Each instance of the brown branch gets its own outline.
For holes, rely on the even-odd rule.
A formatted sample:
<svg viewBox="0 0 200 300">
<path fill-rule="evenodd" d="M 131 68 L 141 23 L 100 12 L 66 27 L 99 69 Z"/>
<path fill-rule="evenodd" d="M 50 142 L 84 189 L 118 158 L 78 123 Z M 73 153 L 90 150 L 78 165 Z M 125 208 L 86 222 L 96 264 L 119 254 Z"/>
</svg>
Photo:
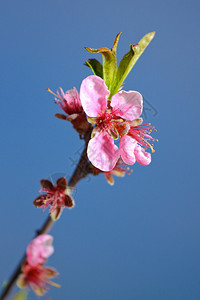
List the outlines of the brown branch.
<svg viewBox="0 0 200 300">
<path fill-rule="evenodd" d="M 71 178 L 69 182 L 69 187 L 73 190 L 79 181 L 83 178 L 87 177 L 88 173 L 89 175 L 88 169 L 89 161 L 88 163 L 87 152 L 87 146 L 91 136 L 92 127 L 90 127 L 87 131 L 84 136 L 85 143 L 85 147 L 82 153 L 81 157 Z M 8 295 L 11 291 L 14 286 L 15 282 L 20 274 L 21 272 L 21 267 L 24 262 L 26 259 L 26 254 L 25 254 L 20 261 L 17 267 L 13 273 L 10 279 L 2 292 L 0 296 L 0 300 L 5 300 Z M 40 229 L 36 231 L 36 236 L 47 233 L 50 231 L 55 222 L 54 222 L 50 216 L 48 216 L 48 217 L 43 225 Z"/>
</svg>

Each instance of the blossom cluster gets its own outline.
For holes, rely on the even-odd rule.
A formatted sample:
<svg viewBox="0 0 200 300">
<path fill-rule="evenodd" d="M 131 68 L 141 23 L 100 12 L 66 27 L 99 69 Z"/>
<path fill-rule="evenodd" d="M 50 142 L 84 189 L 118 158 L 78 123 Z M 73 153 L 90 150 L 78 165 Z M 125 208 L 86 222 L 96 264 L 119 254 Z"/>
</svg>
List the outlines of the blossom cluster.
<svg viewBox="0 0 200 300">
<path fill-rule="evenodd" d="M 133 165 L 136 161 L 145 166 L 151 163 L 151 154 L 145 150 L 149 149 L 154 152 L 152 142 L 156 140 L 150 135 L 154 127 L 149 124 L 142 124 L 143 97 L 139 92 L 131 90 L 127 91 L 122 90 L 125 79 L 140 56 L 154 37 L 155 32 L 150 32 L 143 37 L 136 45 L 130 45 L 130 50 L 122 59 L 117 68 L 117 46 L 121 32 L 116 37 L 112 49 L 104 47 L 96 49 L 86 47 L 85 49 L 92 53 L 101 53 L 103 58 L 103 66 L 97 59 L 89 59 L 85 64 L 90 67 L 94 74 L 84 79 L 81 84 L 80 93 L 74 88 L 65 92 L 61 89 L 55 94 L 48 89 L 52 93 L 56 96 L 55 99 L 56 104 L 64 111 L 66 115 L 60 114 L 55 115 L 60 118 L 71 121 L 75 129 L 80 133 L 85 134 L 89 128 L 93 127 L 91 138 L 88 144 L 87 154 L 89 160 L 94 167 L 102 172 L 110 172 L 116 168 L 120 161 L 127 165 Z"/>
<path fill-rule="evenodd" d="M 133 165 L 136 161 L 145 166 L 151 162 L 151 154 L 145 150 L 149 147 L 153 153 L 154 151 L 153 146 L 151 142 L 156 140 L 150 135 L 154 127 L 149 124 L 142 124 L 142 120 L 141 116 L 143 108 L 143 99 L 141 94 L 136 91 L 127 91 L 121 90 L 110 98 L 110 92 L 103 79 L 95 75 L 91 75 L 84 79 L 80 88 L 80 96 L 77 91 L 72 95 L 71 91 L 63 92 L 59 97 L 59 101 L 55 99 L 59 106 L 67 112 L 73 113 L 83 110 L 88 117 L 88 122 L 95 126 L 92 132 L 91 140 L 89 141 L 87 150 L 88 158 L 94 167 L 104 172 L 109 172 L 115 168 L 119 159 L 128 165 Z M 115 143 L 119 138 L 119 148 Z M 70 110 L 65 108 L 70 106 Z M 72 104 L 74 100 L 74 107 Z"/>
<path fill-rule="evenodd" d="M 97 49 L 85 48 L 92 53 L 101 53 L 103 57 L 103 65 L 95 59 L 89 59 L 86 63 L 92 70 L 94 74 L 83 79 L 80 88 L 80 94 L 75 87 L 65 92 L 61 88 L 54 94 L 50 89 L 46 89 L 55 96 L 55 103 L 61 108 L 64 113 L 60 113 L 54 114 L 57 118 L 71 122 L 74 128 L 85 141 L 87 146 L 87 152 L 86 163 L 90 171 L 87 170 L 87 174 L 91 173 L 95 175 L 103 172 L 109 185 L 114 185 L 113 175 L 122 177 L 126 174 L 130 174 L 129 165 L 133 165 L 136 161 L 143 166 L 149 165 L 151 161 L 151 153 L 147 151 L 149 149 L 154 152 L 152 141 L 156 141 L 151 135 L 152 130 L 155 130 L 151 124 L 142 124 L 143 98 L 141 94 L 137 91 L 132 90 L 126 91 L 122 89 L 125 79 L 140 56 L 153 38 L 155 33 L 153 32 L 146 35 L 140 40 L 138 44 L 130 46 L 130 50 L 122 59 L 117 68 L 116 51 L 120 33 L 116 37 L 113 46 L 111 50 L 105 47 Z M 37 296 L 43 295 L 48 291 L 49 285 L 60 286 L 49 280 L 58 275 L 57 271 L 52 268 L 44 266 L 48 257 L 55 251 L 52 245 L 53 238 L 49 235 L 43 234 L 35 238 L 28 246 L 26 252 L 26 259 L 21 267 L 22 272 L 18 279 L 17 283 L 20 288 L 31 287 Z M 55 185 L 50 181 L 46 179 L 41 179 L 41 194 L 34 200 L 33 204 L 38 208 L 43 207 L 44 211 L 49 206 L 49 212 L 53 221 L 58 220 L 62 212 L 65 207 L 70 208 L 74 207 L 74 201 L 70 194 L 70 190 L 66 178 L 62 177 L 57 180 Z"/>
<path fill-rule="evenodd" d="M 53 239 L 52 236 L 46 234 L 42 234 L 33 239 L 26 249 L 26 259 L 22 266 L 22 274 L 18 278 L 17 283 L 18 287 L 23 288 L 27 287 L 32 288 L 36 295 L 41 296 L 45 294 L 48 290 L 50 285 L 57 287 L 61 286 L 51 281 L 50 278 L 56 277 L 59 274 L 56 270 L 50 267 L 45 267 L 44 265 L 47 259 L 53 254 L 54 250 L 52 243 Z"/>
<path fill-rule="evenodd" d="M 143 105 L 142 95 L 138 92 L 134 91 L 120 91 L 111 97 L 111 101 L 109 98 L 110 93 L 103 79 L 95 75 L 92 75 L 83 80 L 80 90 L 80 98 L 84 110 L 89 117 L 88 120 L 96 125 L 92 134 L 92 138 L 89 142 L 87 151 L 89 159 L 95 167 L 106 172 L 111 171 L 115 166 L 120 157 L 126 164 L 131 165 L 137 161 L 142 165 L 148 165 L 151 161 L 151 153 L 144 151 L 146 150 L 140 146 L 148 147 L 153 151 L 154 151 L 152 146 L 148 140 L 154 140 L 150 135 L 153 128 L 150 124 L 141 125 L 142 121 L 141 116 Z M 119 147 L 113 143 L 119 138 L 120 140 Z"/>
</svg>

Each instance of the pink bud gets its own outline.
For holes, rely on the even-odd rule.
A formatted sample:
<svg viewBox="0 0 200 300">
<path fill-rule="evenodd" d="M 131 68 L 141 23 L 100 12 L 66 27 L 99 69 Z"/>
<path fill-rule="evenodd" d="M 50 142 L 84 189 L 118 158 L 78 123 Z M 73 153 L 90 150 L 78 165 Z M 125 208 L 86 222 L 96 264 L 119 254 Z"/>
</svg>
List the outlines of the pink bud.
<svg viewBox="0 0 200 300">
<path fill-rule="evenodd" d="M 28 246 L 26 252 L 27 256 L 27 260 L 30 266 L 35 266 L 39 264 L 44 264 L 46 260 L 49 256 L 51 256 L 54 251 L 54 249 L 52 245 L 53 239 L 52 235 L 42 234 L 33 239 L 29 245 Z"/>
</svg>

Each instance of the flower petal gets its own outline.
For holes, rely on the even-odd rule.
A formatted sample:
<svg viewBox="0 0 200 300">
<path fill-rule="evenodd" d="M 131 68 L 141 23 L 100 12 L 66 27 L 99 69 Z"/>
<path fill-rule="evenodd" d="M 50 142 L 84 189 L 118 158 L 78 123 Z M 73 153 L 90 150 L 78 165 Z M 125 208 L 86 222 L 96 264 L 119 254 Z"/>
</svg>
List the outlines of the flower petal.
<svg viewBox="0 0 200 300">
<path fill-rule="evenodd" d="M 114 144 L 113 138 L 108 134 L 105 132 L 101 132 L 89 141 L 87 152 L 89 160 L 90 160 L 95 167 L 103 171 L 108 171 L 112 170 L 115 166 L 119 158 L 119 151 L 118 147 Z"/>
<path fill-rule="evenodd" d="M 135 148 L 134 152 L 137 162 L 141 164 L 142 165 L 146 166 L 146 165 L 150 164 L 151 160 L 151 154 L 149 152 L 145 152 L 145 150 L 139 145 L 138 144 Z"/>
<path fill-rule="evenodd" d="M 33 202 L 34 205 L 38 208 L 44 206 L 44 201 L 48 199 L 47 195 L 45 194 L 43 195 L 39 195 Z"/>
<path fill-rule="evenodd" d="M 141 115 L 143 106 L 143 100 L 142 96 L 139 92 L 135 91 L 127 91 L 129 92 L 124 91 L 120 91 L 112 97 L 111 103 L 111 107 L 112 105 L 114 112 L 116 109 L 116 111 L 115 115 L 119 116 L 127 120 L 131 121 L 137 118 Z"/>
<path fill-rule="evenodd" d="M 67 194 L 64 200 L 65 206 L 69 208 L 75 207 L 74 206 L 74 201 L 72 197 L 68 195 Z"/>
<path fill-rule="evenodd" d="M 58 179 L 56 183 L 58 185 L 56 186 L 63 190 L 66 190 L 67 186 L 67 181 L 65 177 L 62 177 Z"/>
<path fill-rule="evenodd" d="M 65 94 L 61 87 L 60 89 L 60 93 L 58 90 L 57 92 L 58 98 L 54 98 L 56 103 L 66 114 L 70 115 L 74 113 L 81 113 L 83 109 L 82 108 L 80 98 L 78 92 L 74 86 L 74 88 L 65 92 Z"/>
<path fill-rule="evenodd" d="M 130 165 L 134 164 L 136 160 L 134 152 L 135 146 L 136 148 L 137 143 L 134 139 L 129 136 L 126 135 L 122 137 L 120 141 L 120 152 L 122 159 L 126 164 Z"/>
<path fill-rule="evenodd" d="M 38 265 L 36 264 L 41 264 L 45 263 L 46 259 L 54 252 L 54 249 L 52 245 L 53 238 L 51 235 L 43 234 L 41 235 L 40 235 L 31 241 L 31 242 L 28 246 L 26 252 L 27 256 L 27 260 L 29 264 L 29 265 L 34 266 Z"/>
<path fill-rule="evenodd" d="M 107 100 L 108 96 L 110 93 L 107 88 L 105 84 L 104 80 L 97 76 L 93 75 L 89 76 L 83 80 L 80 89 L 80 97 L 83 108 L 86 113 L 89 117 L 97 117 L 97 115 L 102 113 L 102 112 L 106 110 L 107 104 Z"/>
<path fill-rule="evenodd" d="M 54 186 L 51 181 L 44 179 L 43 179 L 40 181 L 42 188 L 53 191 L 54 190 Z"/>
<path fill-rule="evenodd" d="M 76 88 L 74 86 L 73 89 L 70 90 L 65 93 L 65 98 L 68 94 L 69 98 L 68 105 L 70 106 L 72 113 L 78 113 L 82 112 L 82 107 L 79 94 Z M 70 98 L 71 96 L 71 100 Z"/>
</svg>

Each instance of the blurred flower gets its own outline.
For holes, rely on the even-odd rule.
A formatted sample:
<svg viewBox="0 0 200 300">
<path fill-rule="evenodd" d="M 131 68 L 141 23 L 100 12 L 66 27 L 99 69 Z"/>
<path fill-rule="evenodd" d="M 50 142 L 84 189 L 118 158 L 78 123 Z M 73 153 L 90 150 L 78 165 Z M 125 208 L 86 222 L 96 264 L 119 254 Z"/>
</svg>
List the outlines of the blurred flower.
<svg viewBox="0 0 200 300">
<path fill-rule="evenodd" d="M 47 258 L 53 254 L 54 250 L 52 243 L 53 242 L 53 238 L 51 235 L 45 234 L 41 234 L 43 235 L 40 235 L 31 241 L 27 248 L 26 252 L 27 254 L 27 260 L 29 264 L 30 265 L 34 266 L 40 264 L 44 264 Z"/>
<path fill-rule="evenodd" d="M 144 146 L 150 146 L 149 142 L 145 142 L 145 138 L 149 138 L 149 134 L 140 128 L 134 128 L 134 121 L 140 117 L 143 107 L 143 102 L 142 95 L 136 91 L 121 91 L 112 96 L 111 101 L 109 98 L 110 93 L 103 79 L 97 76 L 93 75 L 83 80 L 80 90 L 80 98 L 84 110 L 89 117 L 88 119 L 91 123 L 96 124 L 92 134 L 92 139 L 89 141 L 87 153 L 89 159 L 95 167 L 105 172 L 111 171 L 115 166 L 120 156 L 125 163 L 129 165 L 134 164 L 136 160 L 141 164 L 146 165 L 150 163 L 151 159 L 150 153 L 146 153 L 144 149 L 140 147 L 139 143 Z M 114 140 L 120 138 L 119 148 L 114 144 Z M 150 149 L 154 149 L 151 145 Z"/>
<path fill-rule="evenodd" d="M 52 268 L 46 267 L 42 265 L 32 266 L 27 263 L 25 263 L 22 267 L 22 273 L 19 277 L 17 281 L 17 286 L 20 288 L 24 288 L 28 287 L 32 288 L 36 295 L 41 296 L 45 294 L 48 290 L 50 285 L 57 287 L 61 286 L 57 284 L 49 280 L 49 279 L 57 276 L 58 275 L 57 271 Z"/>
<path fill-rule="evenodd" d="M 53 220 L 57 220 L 60 216 L 64 207 L 72 208 L 74 205 L 74 201 L 72 197 L 68 194 L 67 183 L 66 178 L 62 177 L 57 180 L 56 185 L 56 186 L 53 185 L 51 181 L 47 180 L 44 179 L 40 181 L 42 188 L 43 189 L 39 190 L 46 193 L 39 196 L 35 199 L 33 203 L 37 208 L 40 207 L 44 207 L 44 211 L 50 204 L 50 214 Z"/>
<path fill-rule="evenodd" d="M 19 288 L 25 288 L 27 287 L 32 288 L 36 295 L 41 296 L 45 294 L 48 290 L 50 285 L 57 287 L 61 286 L 49 280 L 51 278 L 55 277 L 59 274 L 55 269 L 48 267 L 44 267 L 43 265 L 48 257 L 52 254 L 54 250 L 52 244 L 51 245 L 53 238 L 49 235 L 43 234 L 35 238 L 28 246 L 26 251 L 27 257 L 25 261 L 22 266 L 22 274 L 18 277 L 17 284 Z"/>
</svg>

